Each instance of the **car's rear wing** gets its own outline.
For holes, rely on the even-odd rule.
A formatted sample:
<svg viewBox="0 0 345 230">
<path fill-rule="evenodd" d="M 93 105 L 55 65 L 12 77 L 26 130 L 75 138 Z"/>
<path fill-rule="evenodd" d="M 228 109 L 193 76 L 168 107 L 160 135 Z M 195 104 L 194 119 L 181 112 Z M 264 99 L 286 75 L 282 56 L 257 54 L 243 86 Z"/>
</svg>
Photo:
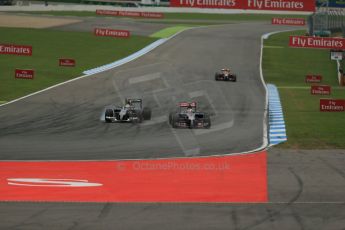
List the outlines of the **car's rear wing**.
<svg viewBox="0 0 345 230">
<path fill-rule="evenodd" d="M 197 104 L 196 102 L 190 102 L 192 103 L 184 102 L 180 102 L 179 105 L 179 107 L 189 107 L 196 108 Z"/>
<path fill-rule="evenodd" d="M 142 99 L 136 99 L 126 98 L 125 101 L 126 105 L 128 102 L 128 104 L 135 103 L 142 103 Z"/>
<path fill-rule="evenodd" d="M 135 109 L 142 109 L 142 99 L 138 99 L 126 98 L 125 100 L 125 104 L 128 104 Z"/>
</svg>

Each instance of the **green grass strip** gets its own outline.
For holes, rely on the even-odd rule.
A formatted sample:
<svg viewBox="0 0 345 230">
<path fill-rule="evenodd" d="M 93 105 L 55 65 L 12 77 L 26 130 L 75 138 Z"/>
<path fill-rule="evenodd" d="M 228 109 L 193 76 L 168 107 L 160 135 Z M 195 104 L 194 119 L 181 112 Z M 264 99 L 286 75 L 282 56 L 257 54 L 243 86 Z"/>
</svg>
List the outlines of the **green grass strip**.
<svg viewBox="0 0 345 230">
<path fill-rule="evenodd" d="M 108 37 L 99 37 L 87 32 L 71 32 L 35 29 L 24 29 L 0 28 L 0 44 L 7 44 L 30 45 L 33 47 L 33 56 L 0 55 L 0 67 L 1 71 L 0 80 L 0 97 L 2 101 L 8 101 L 48 87 L 53 85 L 82 75 L 83 71 L 116 61 L 129 55 L 141 49 L 158 39 L 152 38 L 140 36 L 132 36 L 128 39 Z M 35 69 L 35 76 L 34 80 L 22 79 L 14 79 L 14 72 L 16 68 L 23 69 Z M 58 58 L 71 58 L 76 60 L 76 67 L 59 67 L 58 62 Z"/>
<path fill-rule="evenodd" d="M 278 145 L 283 148 L 304 149 L 316 149 L 345 148 L 345 133 L 344 129 L 345 125 L 345 112 L 319 112 L 319 98 L 328 98 L 345 99 L 345 87 L 339 87 L 337 73 L 336 62 L 330 60 L 330 54 L 328 49 L 314 49 L 292 48 L 288 47 L 289 39 L 289 35 L 303 35 L 306 31 L 300 31 L 277 34 L 272 36 L 266 41 L 263 56 L 263 72 L 266 83 L 272 83 L 278 86 L 283 108 L 285 118 L 288 140 L 285 144 Z M 318 96 L 310 94 L 310 84 L 305 84 L 305 75 L 309 73 L 314 74 L 320 74 L 324 77 L 322 84 L 332 85 L 332 96 Z M 285 47 L 283 48 L 269 48 L 271 47 Z"/>
<path fill-rule="evenodd" d="M 167 38 L 177 33 L 186 29 L 190 28 L 192 27 L 184 26 L 173 26 L 175 27 L 170 27 L 166 28 L 154 33 L 155 34 L 150 35 L 150 37 L 159 38 Z"/>
</svg>

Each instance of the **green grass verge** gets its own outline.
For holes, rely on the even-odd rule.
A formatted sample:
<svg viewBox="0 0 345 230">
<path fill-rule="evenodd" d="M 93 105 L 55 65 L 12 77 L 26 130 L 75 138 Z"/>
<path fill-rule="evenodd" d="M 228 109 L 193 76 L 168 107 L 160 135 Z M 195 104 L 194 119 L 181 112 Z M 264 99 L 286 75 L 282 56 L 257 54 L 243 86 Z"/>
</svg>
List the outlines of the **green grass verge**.
<svg viewBox="0 0 345 230">
<path fill-rule="evenodd" d="M 8 101 L 45 88 L 58 83 L 80 76 L 84 70 L 85 70 L 109 63 L 125 57 L 146 46 L 157 39 L 153 38 L 138 36 L 132 36 L 128 39 L 105 37 L 95 37 L 92 33 L 80 32 L 68 32 L 49 30 L 0 28 L 0 43 L 5 44 L 12 44 L 33 45 L 33 56 L 0 55 L 0 67 L 1 71 L 0 80 L 0 101 Z M 35 69 L 35 80 L 19 79 L 14 78 L 14 68 Z M 58 67 L 58 58 L 71 58 L 75 59 L 77 64 L 75 68 L 67 67 Z"/>
<path fill-rule="evenodd" d="M 202 20 L 213 21 L 211 20 L 220 21 L 270 21 L 272 17 L 280 17 L 279 15 L 267 14 L 218 14 L 196 13 L 164 13 L 164 20 L 158 19 L 152 19 L 152 21 L 157 20 L 161 22 L 173 20 L 183 20 L 187 21 L 192 20 Z M 92 16 L 105 17 L 101 15 L 96 15 L 96 12 L 82 11 L 26 11 L 24 12 L 17 12 L 15 13 L 38 14 L 43 14 L 57 16 L 71 16 L 88 17 Z M 281 17 L 290 18 L 308 18 L 304 15 L 285 15 Z M 104 16 L 107 17 L 112 17 L 110 16 Z M 142 18 L 138 18 L 139 20 Z"/>
<path fill-rule="evenodd" d="M 339 87 L 337 77 L 336 62 L 330 60 L 329 54 L 329 50 L 319 49 L 308 49 L 292 48 L 288 47 L 289 37 L 290 34 L 300 35 L 304 34 L 304 31 L 297 32 L 281 33 L 270 37 L 264 44 L 265 46 L 263 56 L 263 71 L 266 83 L 274 83 L 279 89 L 286 122 L 288 141 L 278 146 L 285 148 L 315 149 L 338 148 L 345 148 L 345 133 L 344 129 L 345 125 L 345 113 L 335 113 L 319 112 L 319 99 L 330 97 L 310 95 L 310 86 L 304 82 L 305 75 L 310 73 L 323 75 L 323 84 L 327 84 L 333 86 L 331 98 L 336 98 L 345 99 L 345 88 Z"/>
<path fill-rule="evenodd" d="M 156 32 L 154 34 L 150 35 L 150 37 L 159 38 L 167 38 L 177 33 L 186 29 L 190 28 L 192 27 L 186 26 L 175 26 L 173 27 L 169 27 Z"/>
</svg>

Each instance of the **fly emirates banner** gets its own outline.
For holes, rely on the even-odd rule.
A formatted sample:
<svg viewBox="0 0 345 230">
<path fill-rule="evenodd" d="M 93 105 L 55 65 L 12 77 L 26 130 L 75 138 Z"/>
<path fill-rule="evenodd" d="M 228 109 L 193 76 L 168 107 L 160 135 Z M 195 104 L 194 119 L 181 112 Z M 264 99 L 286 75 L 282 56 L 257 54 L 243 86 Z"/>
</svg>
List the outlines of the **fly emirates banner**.
<svg viewBox="0 0 345 230">
<path fill-rule="evenodd" d="M 284 11 L 302 11 L 315 12 L 315 1 L 309 0 L 170 0 L 170 7 L 181 7 L 204 8 L 212 8 L 233 9 L 256 10 L 261 10 Z"/>
</svg>

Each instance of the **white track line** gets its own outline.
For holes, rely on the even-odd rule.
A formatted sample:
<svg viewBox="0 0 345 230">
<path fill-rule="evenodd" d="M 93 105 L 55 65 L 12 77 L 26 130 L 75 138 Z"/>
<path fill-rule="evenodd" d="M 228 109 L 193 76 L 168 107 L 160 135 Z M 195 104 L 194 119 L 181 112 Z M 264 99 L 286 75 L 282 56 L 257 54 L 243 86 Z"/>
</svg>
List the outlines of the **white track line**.
<svg viewBox="0 0 345 230">
<path fill-rule="evenodd" d="M 159 72 L 157 73 L 147 74 L 142 76 L 134 77 L 133 77 L 128 80 L 129 82 L 129 84 L 133 84 L 142 83 L 148 81 L 156 80 L 161 78 L 161 73 Z"/>
</svg>

